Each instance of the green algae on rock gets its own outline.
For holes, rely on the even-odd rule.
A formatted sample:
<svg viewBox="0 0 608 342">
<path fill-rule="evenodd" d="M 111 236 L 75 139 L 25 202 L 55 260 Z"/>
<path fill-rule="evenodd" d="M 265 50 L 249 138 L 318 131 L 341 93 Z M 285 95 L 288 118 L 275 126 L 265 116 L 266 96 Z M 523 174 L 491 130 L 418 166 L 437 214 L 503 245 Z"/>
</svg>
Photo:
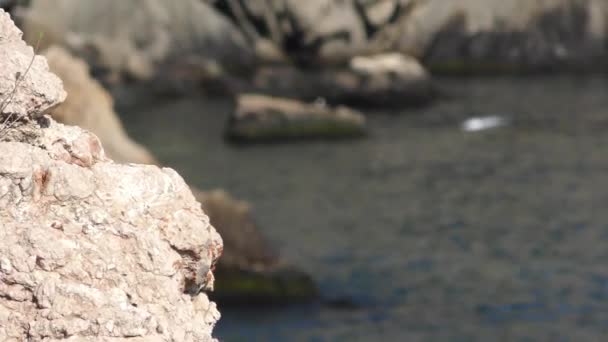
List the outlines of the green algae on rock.
<svg viewBox="0 0 608 342">
<path fill-rule="evenodd" d="M 294 100 L 251 94 L 245 94 L 238 97 L 236 110 L 230 118 L 226 132 L 226 137 L 231 140 L 242 142 L 266 142 L 280 140 L 325 138 L 329 139 L 362 137 L 365 133 L 366 126 L 363 114 L 343 106 L 333 108 L 326 105 L 320 101 L 310 104 Z"/>
</svg>

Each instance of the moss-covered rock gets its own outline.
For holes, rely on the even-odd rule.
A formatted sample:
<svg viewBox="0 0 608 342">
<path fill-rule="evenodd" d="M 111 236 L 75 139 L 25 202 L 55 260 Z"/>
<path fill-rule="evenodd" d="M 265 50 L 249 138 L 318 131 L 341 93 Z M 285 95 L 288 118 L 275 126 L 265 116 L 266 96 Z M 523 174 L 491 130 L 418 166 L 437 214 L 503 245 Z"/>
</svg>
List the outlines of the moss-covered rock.
<svg viewBox="0 0 608 342">
<path fill-rule="evenodd" d="M 282 140 L 317 138 L 350 138 L 365 135 L 365 117 L 359 112 L 343 107 L 332 108 L 318 102 L 309 104 L 293 100 L 257 95 L 248 94 L 239 96 L 235 112 L 230 118 L 226 132 L 227 138 L 235 141 L 246 142 L 264 142 Z"/>
<path fill-rule="evenodd" d="M 262 303 L 266 305 L 280 305 L 296 303 L 309 302 L 317 299 L 319 295 L 317 287 L 310 276 L 300 271 L 290 268 L 282 268 L 272 271 L 264 271 L 258 272 L 249 270 L 229 269 L 219 269 L 215 272 L 217 275 L 216 287 L 212 297 L 222 304 L 235 305 L 249 305 L 252 303 Z"/>
</svg>

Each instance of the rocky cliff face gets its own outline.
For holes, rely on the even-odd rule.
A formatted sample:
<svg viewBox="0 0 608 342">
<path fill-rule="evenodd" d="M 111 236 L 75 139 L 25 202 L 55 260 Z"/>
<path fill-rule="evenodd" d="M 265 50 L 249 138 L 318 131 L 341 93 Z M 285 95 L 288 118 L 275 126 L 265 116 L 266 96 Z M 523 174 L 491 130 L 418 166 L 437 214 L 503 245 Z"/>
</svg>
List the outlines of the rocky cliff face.
<svg viewBox="0 0 608 342">
<path fill-rule="evenodd" d="M 246 44 L 240 32 L 225 19 L 206 4 L 199 0 L 179 0 L 175 1 L 155 0 L 108 0 L 101 2 L 93 0 L 33 0 L 23 17 L 23 25 L 27 40 L 31 43 L 37 39 L 39 32 L 45 32 L 44 45 L 57 44 L 64 45 L 99 69 L 139 79 L 147 79 L 155 75 L 161 65 L 176 63 L 205 64 L 204 60 L 210 59 L 222 61 L 230 65 L 246 66 L 252 62 L 253 54 Z"/>
<path fill-rule="evenodd" d="M 41 30 L 51 34 L 71 47 L 85 54 L 93 52 L 102 66 L 141 74 L 152 61 L 166 60 L 170 56 L 193 52 L 219 61 L 223 65 L 242 64 L 255 54 L 262 60 L 294 61 L 306 65 L 325 66 L 344 63 L 355 55 L 380 53 L 390 51 L 411 54 L 436 70 L 457 72 L 468 68 L 477 71 L 543 70 L 555 68 L 604 68 L 607 64 L 603 60 L 608 53 L 608 2 L 601 0 L 349 0 L 342 1 L 328 0 L 183 0 L 170 2 L 162 1 L 112 1 L 99 6 L 95 0 L 34 0 L 26 16 L 25 28 L 33 34 L 33 41 Z"/>
<path fill-rule="evenodd" d="M 397 51 L 414 55 L 433 67 L 445 70 L 466 67 L 491 70 L 511 68 L 538 69 L 556 67 L 583 67 L 608 53 L 608 2 L 601 0 L 423 0 L 348 0 L 344 1 L 322 0 L 301 1 L 289 0 L 208 0 L 220 11 L 226 13 L 247 36 L 268 37 L 295 59 L 325 65 L 347 60 L 355 54 Z"/>
<path fill-rule="evenodd" d="M 32 49 L 26 47 L 7 14 L 0 10 L 0 69 L 1 123 L 9 121 L 10 125 L 0 125 L 0 341 L 212 341 L 211 332 L 220 315 L 215 306 L 202 291 L 213 288 L 213 268 L 222 251 L 222 241 L 181 177 L 171 169 L 148 166 L 116 164 L 106 157 L 97 137 L 79 128 L 60 125 L 42 114 L 65 98 L 60 80 L 49 72 L 44 57 L 35 57 Z"/>
</svg>

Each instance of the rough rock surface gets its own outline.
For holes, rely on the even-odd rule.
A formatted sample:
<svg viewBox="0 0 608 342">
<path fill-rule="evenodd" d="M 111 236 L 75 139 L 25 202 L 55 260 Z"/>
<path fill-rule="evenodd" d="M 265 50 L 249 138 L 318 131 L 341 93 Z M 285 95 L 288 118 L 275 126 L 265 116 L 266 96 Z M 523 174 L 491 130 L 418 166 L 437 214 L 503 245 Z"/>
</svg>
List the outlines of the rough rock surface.
<svg viewBox="0 0 608 342">
<path fill-rule="evenodd" d="M 192 188 L 195 198 L 199 201 L 214 227 L 221 233 L 224 243 L 223 255 L 217 266 L 222 290 L 213 294 L 216 299 L 226 301 L 226 299 L 242 304 L 243 300 L 248 300 L 254 296 L 268 300 L 278 300 L 292 301 L 295 294 L 298 298 L 313 298 L 317 290 L 309 277 L 284 264 L 260 232 L 254 221 L 250 205 L 242 201 L 236 200 L 224 191 L 215 191 L 205 192 Z M 108 156 L 114 160 L 127 163 L 159 164 L 148 150 L 141 146 L 134 144 L 122 127 L 120 119 L 112 109 L 112 100 L 109 94 L 89 75 L 87 66 L 81 60 L 59 47 L 53 46 L 44 52 L 49 61 L 50 68 L 61 77 L 68 92 L 67 100 L 51 111 L 53 118 L 67 124 L 80 126 L 96 134 L 100 139 Z M 249 288 L 243 289 L 241 284 L 249 283 Z M 289 275 L 284 275 L 285 268 L 289 268 Z M 252 288 L 252 284 L 261 284 Z M 297 293 L 292 289 L 299 289 Z"/>
<path fill-rule="evenodd" d="M 21 341 L 212 341 L 211 332 L 220 315 L 215 306 L 201 290 L 213 288 L 213 267 L 222 250 L 222 242 L 181 177 L 174 170 L 148 166 L 116 164 L 106 158 L 98 138 L 79 128 L 57 124 L 50 118 L 39 114 L 40 107 L 27 108 L 22 119 L 13 126 L 4 130 L 0 142 L 0 303 L 0 341 L 14 342 Z M 44 68 L 30 69 L 32 80 L 55 80 L 48 93 L 35 95 L 47 99 L 57 99 L 64 94 L 59 81 Z M 5 37 L 12 24 L 7 16 L 0 15 L 0 36 Z M 32 97 L 23 103 L 32 103 L 36 98 Z M 41 56 L 39 64 L 46 66 Z"/>
<path fill-rule="evenodd" d="M 468 70 L 477 71 L 541 70 L 560 68 L 599 69 L 608 65 L 604 61 L 608 52 L 608 2 L 601 0 L 461 0 L 457 1 L 423 0 L 417 2 L 406 15 L 391 27 L 387 27 L 376 39 L 389 48 L 407 52 L 421 58 L 434 70 L 459 72 Z"/>
<path fill-rule="evenodd" d="M 332 108 L 322 103 L 309 104 L 293 100 L 254 94 L 243 94 L 238 97 L 235 111 L 229 120 L 226 134 L 229 139 L 247 142 L 311 138 L 345 138 L 365 135 L 366 125 L 365 117 L 361 113 L 342 106 Z"/>
<path fill-rule="evenodd" d="M 302 70 L 290 67 L 269 67 L 261 68 L 257 71 L 253 81 L 253 87 L 254 91 L 266 94 L 312 101 L 321 98 L 331 104 L 343 104 L 361 106 L 383 107 L 426 104 L 435 97 L 435 90 L 430 76 L 422 65 L 415 59 L 399 53 L 392 53 L 369 56 L 358 56 L 351 58 L 347 66 L 310 70 Z"/>
<path fill-rule="evenodd" d="M 39 56 L 34 57 L 34 49 L 26 45 L 22 38 L 22 33 L 13 23 L 8 14 L 0 9 L 0 117 L 5 117 L 11 116 L 11 120 L 19 120 L 26 119 L 28 115 L 38 117 L 42 116 L 48 110 L 59 103 L 65 98 L 66 94 L 62 87 L 61 80 L 54 75 L 48 72 L 48 66 L 46 60 Z"/>
<path fill-rule="evenodd" d="M 234 0 L 130 1 L 114 0 L 98 5 L 96 0 L 34 0 L 32 9 L 26 17 L 26 25 L 36 37 L 39 31 L 56 32 L 56 36 L 67 37 L 70 45 L 81 51 L 92 48 L 113 68 L 133 69 L 145 61 L 164 59 L 170 50 L 180 54 L 194 46 L 205 57 L 212 51 L 220 51 L 219 59 L 233 65 L 237 56 L 246 60 L 259 50 L 283 60 L 290 59 L 300 64 L 323 66 L 345 64 L 352 56 L 397 51 L 417 57 L 437 70 L 460 71 L 464 68 L 473 68 L 482 71 L 560 68 L 571 67 L 596 69 L 606 65 L 608 33 L 608 2 L 601 0 L 396 0 Z"/>
<path fill-rule="evenodd" d="M 601 0 L 349 0 L 340 1 L 319 0 L 209 0 L 219 10 L 227 14 L 243 32 L 256 32 L 260 39 L 270 39 L 294 59 L 302 63 L 326 65 L 345 61 L 356 54 L 398 51 L 416 56 L 436 69 L 447 71 L 461 71 L 464 67 L 482 71 L 495 71 L 519 69 L 539 69 L 572 67 L 583 68 L 599 68 L 607 65 L 603 61 L 608 53 L 608 2 Z M 243 9 L 245 20 L 239 20 L 234 7 L 228 3 L 239 4 Z"/>
<path fill-rule="evenodd" d="M 147 79 L 155 75 L 161 65 L 197 57 L 221 61 L 224 65 L 245 67 L 252 62 L 253 54 L 239 31 L 224 18 L 200 0 L 181 0 L 177 1 L 155 0 L 106 0 L 101 2 L 96 0 L 32 0 L 30 5 L 23 15 L 24 30 L 30 42 L 36 39 L 38 32 L 45 32 L 45 44 L 57 44 L 66 46 L 93 66 L 112 72 L 140 79 Z"/>
<path fill-rule="evenodd" d="M 116 162 L 124 163 L 157 164 L 155 158 L 142 146 L 132 140 L 128 135 L 115 111 L 112 97 L 90 74 L 88 65 L 82 60 L 74 56 L 64 49 L 58 46 L 52 46 L 43 52 L 48 61 L 51 71 L 60 77 L 68 94 L 66 100 L 50 112 L 51 116 L 58 121 L 65 124 L 78 126 L 95 133 L 102 142 L 106 153 Z"/>
</svg>

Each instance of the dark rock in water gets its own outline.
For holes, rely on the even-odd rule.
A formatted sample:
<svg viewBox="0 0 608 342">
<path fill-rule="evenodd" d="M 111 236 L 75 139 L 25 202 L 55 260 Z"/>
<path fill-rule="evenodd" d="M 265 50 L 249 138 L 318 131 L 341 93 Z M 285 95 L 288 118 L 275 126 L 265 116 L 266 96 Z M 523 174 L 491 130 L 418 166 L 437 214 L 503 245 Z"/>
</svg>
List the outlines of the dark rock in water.
<svg viewBox="0 0 608 342">
<path fill-rule="evenodd" d="M 224 252 L 215 272 L 218 284 L 215 289 L 215 297 L 224 304 L 246 306 L 254 304 L 267 305 L 280 305 L 314 301 L 317 297 L 317 286 L 309 275 L 291 266 L 285 264 L 260 232 L 253 219 L 250 205 L 245 202 L 234 199 L 224 191 L 219 190 L 207 192 L 198 191 L 194 189 L 193 193 L 209 217 L 212 224 L 223 237 L 224 245 Z"/>
<path fill-rule="evenodd" d="M 322 304 L 327 307 L 336 310 L 353 311 L 361 308 L 361 305 L 356 302 L 354 298 L 348 297 L 339 297 L 335 298 L 331 298 L 323 300 Z"/>
<path fill-rule="evenodd" d="M 323 103 L 317 103 L 309 104 L 293 100 L 259 95 L 247 94 L 238 96 L 236 110 L 229 120 L 226 135 L 228 139 L 244 142 L 258 142 L 293 139 L 328 138 L 345 138 L 362 136 L 365 132 L 365 117 L 360 113 L 345 107 L 330 108 Z"/>
<path fill-rule="evenodd" d="M 426 104 L 433 99 L 435 92 L 430 77 L 424 68 L 413 58 L 400 54 L 385 54 L 367 57 L 353 57 L 347 67 L 339 68 L 308 70 L 304 70 L 288 67 L 261 68 L 254 78 L 253 85 L 256 91 L 277 96 L 296 98 L 309 101 L 319 98 L 323 98 L 332 104 L 344 104 L 361 106 L 384 107 Z"/>
<path fill-rule="evenodd" d="M 246 305 L 261 305 L 268 306 L 293 304 L 311 302 L 317 300 L 319 295 L 317 287 L 310 276 L 300 271 L 290 268 L 280 268 L 275 270 L 263 272 L 254 272 L 246 270 L 218 268 L 216 272 L 218 280 L 212 299 L 217 300 L 220 304 L 227 305 L 241 306 Z"/>
<path fill-rule="evenodd" d="M 225 241 L 222 261 L 217 266 L 221 268 L 232 269 L 266 270 L 277 267 L 279 263 L 279 257 L 261 233 L 255 223 L 250 205 L 243 201 L 235 199 L 223 190 L 205 191 L 194 189 L 193 193 L 209 217 L 212 224 L 220 230 Z"/>
</svg>

